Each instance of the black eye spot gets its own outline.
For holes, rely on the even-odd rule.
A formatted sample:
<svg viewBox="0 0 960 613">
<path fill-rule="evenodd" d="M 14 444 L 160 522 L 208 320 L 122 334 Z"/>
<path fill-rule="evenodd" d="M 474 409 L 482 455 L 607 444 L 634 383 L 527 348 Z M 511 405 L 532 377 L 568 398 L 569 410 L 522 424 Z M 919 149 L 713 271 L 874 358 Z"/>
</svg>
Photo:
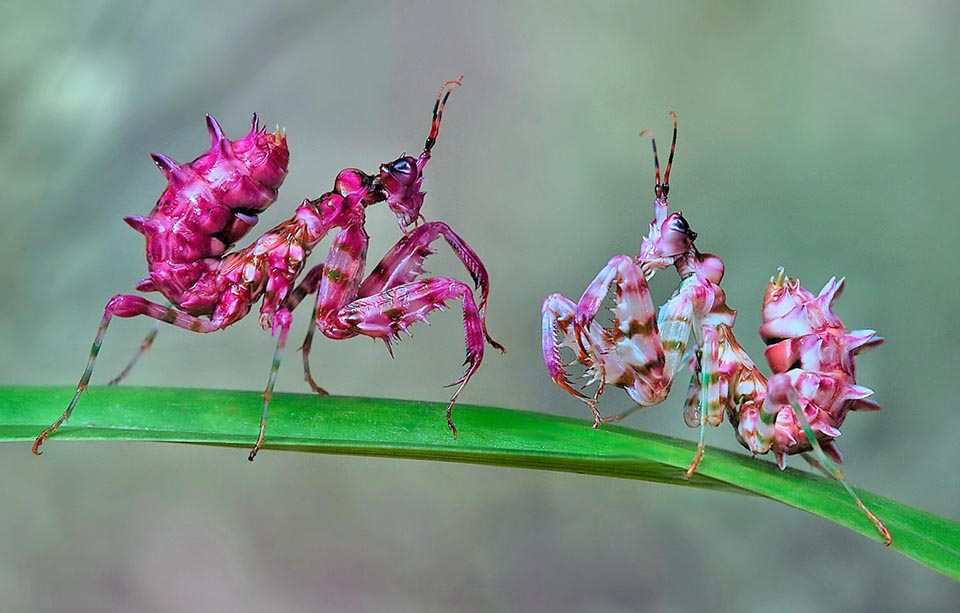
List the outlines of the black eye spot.
<svg viewBox="0 0 960 613">
<path fill-rule="evenodd" d="M 678 214 L 674 219 L 673 228 L 674 230 L 687 236 L 692 240 L 696 239 L 697 235 L 690 227 L 688 223 L 683 216 Z"/>
<path fill-rule="evenodd" d="M 683 217 L 678 215 L 674 220 L 674 222 L 672 225 L 674 230 L 680 233 L 685 234 L 689 234 L 691 230 L 687 221 Z"/>
<path fill-rule="evenodd" d="M 393 165 L 393 169 L 398 172 L 402 174 L 410 174 L 412 171 L 412 166 L 407 160 L 402 159 L 397 161 Z"/>
</svg>

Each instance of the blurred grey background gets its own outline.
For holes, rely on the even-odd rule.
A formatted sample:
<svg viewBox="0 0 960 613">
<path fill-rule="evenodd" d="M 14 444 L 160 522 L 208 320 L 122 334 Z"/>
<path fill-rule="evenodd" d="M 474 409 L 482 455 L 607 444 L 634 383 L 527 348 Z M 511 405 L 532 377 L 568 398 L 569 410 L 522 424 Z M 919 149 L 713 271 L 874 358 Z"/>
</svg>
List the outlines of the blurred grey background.
<svg viewBox="0 0 960 613">
<path fill-rule="evenodd" d="M 435 92 L 442 80 L 467 75 L 451 98 L 427 179 L 426 217 L 450 222 L 483 257 L 493 278 L 489 325 L 509 353 L 490 353 L 462 400 L 586 417 L 583 407 L 548 381 L 539 352 L 539 305 L 554 290 L 576 298 L 611 255 L 636 252 L 651 215 L 653 172 L 644 126 L 667 140 L 670 109 L 679 114 L 680 134 L 670 198 L 700 234 L 700 247 L 725 259 L 728 302 L 740 311 L 737 330 L 748 351 L 762 360 L 758 309 L 765 283 L 779 264 L 816 291 L 834 273 L 849 278 L 838 311 L 850 327 L 875 327 L 888 342 L 860 359 L 860 381 L 876 390 L 882 413 L 851 415 L 841 441 L 852 483 L 937 513 L 958 518 L 956 372 L 960 299 L 955 251 L 958 234 L 957 3 L 315 2 L 231 3 L 6 1 L 0 28 L 0 212 L 1 384 L 75 385 L 107 298 L 132 288 L 145 272 L 142 241 L 120 218 L 148 212 L 165 184 L 146 154 L 157 150 L 185 162 L 207 148 L 203 113 L 214 114 L 233 138 L 246 131 L 251 113 L 288 128 L 292 159 L 280 201 L 263 216 L 262 230 L 287 217 L 300 199 L 328 191 L 339 168 L 375 166 L 422 145 Z M 264 452 L 252 466 L 243 451 L 194 447 L 52 442 L 41 461 L 24 445 L 0 446 L 0 609 L 7 611 L 343 610 L 378 611 L 590 610 L 594 611 L 943 610 L 960 600 L 957 584 L 843 528 L 767 501 L 619 480 L 465 466 Z M 379 343 L 318 341 L 313 355 L 323 384 L 336 393 L 445 401 L 464 352 L 457 311 L 436 315 L 390 358 Z M 129 384 L 262 390 L 275 342 L 250 319 L 210 337 L 165 328 Z M 151 323 L 118 319 L 107 338 L 93 382 L 101 385 L 123 365 Z M 628 421 L 634 427 L 694 439 L 681 420 L 685 376 L 668 402 Z M 374 260 L 398 238 L 395 219 L 382 207 L 368 211 Z M 289 351 L 278 389 L 306 393 L 297 356 Z M 442 248 L 428 270 L 463 275 L 456 261 Z M 603 401 L 609 414 L 629 406 L 627 396 L 611 388 Z M 737 448 L 726 424 L 708 435 L 710 444 Z M 668 272 L 654 279 L 657 301 L 667 299 L 674 281 Z M 292 345 L 309 325 L 301 313 Z"/>
</svg>

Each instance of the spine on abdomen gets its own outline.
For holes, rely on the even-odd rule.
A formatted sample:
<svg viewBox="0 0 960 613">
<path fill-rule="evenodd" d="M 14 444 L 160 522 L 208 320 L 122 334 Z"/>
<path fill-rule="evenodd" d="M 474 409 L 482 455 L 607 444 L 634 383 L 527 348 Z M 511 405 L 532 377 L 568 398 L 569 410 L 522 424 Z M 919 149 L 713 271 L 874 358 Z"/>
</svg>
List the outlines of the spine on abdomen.
<svg viewBox="0 0 960 613">
<path fill-rule="evenodd" d="M 167 187 L 147 217 L 133 216 L 125 218 L 126 223 L 145 236 L 150 275 L 136 286 L 139 291 L 162 291 L 167 298 L 176 303 L 183 292 L 194 285 L 203 273 L 216 266 L 216 260 L 249 231 L 258 221 L 258 215 L 276 200 L 278 190 L 286 175 L 289 158 L 285 132 L 279 128 L 271 133 L 260 127 L 254 114 L 250 132 L 236 141 L 231 141 L 212 117 L 206 116 L 211 140 L 210 150 L 189 163 L 181 165 L 165 155 L 152 154 L 153 160 L 168 180 Z"/>
</svg>

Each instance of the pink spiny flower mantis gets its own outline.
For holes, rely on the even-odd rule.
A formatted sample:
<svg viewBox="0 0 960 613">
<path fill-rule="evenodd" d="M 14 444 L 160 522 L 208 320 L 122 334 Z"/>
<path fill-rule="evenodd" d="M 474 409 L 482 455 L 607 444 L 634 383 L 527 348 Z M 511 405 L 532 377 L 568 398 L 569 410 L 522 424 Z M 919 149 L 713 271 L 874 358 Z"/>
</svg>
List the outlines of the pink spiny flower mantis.
<svg viewBox="0 0 960 613">
<path fill-rule="evenodd" d="M 548 373 L 557 385 L 588 405 L 594 417 L 594 427 L 618 421 L 637 410 L 663 402 L 684 362 L 689 363 L 693 373 L 683 416 L 688 426 L 700 428 L 699 446 L 686 475 L 690 478 L 703 458 L 705 425 L 720 426 L 726 413 L 740 443 L 754 454 L 773 452 L 781 469 L 785 468 L 787 455 L 802 454 L 812 465 L 840 482 L 875 526 L 888 546 L 893 539 L 881 520 L 864 505 L 835 465 L 842 458 L 834 441 L 848 411 L 880 409 L 866 398 L 874 392 L 856 384 L 853 359 L 859 351 L 883 342 L 872 330 L 848 331 L 832 309 L 832 303 L 843 287 L 843 280 L 831 279 L 817 297 L 779 271 L 764 295 L 762 337 L 769 346 L 766 353 L 774 374 L 768 382 L 733 335 L 736 312 L 729 308 L 720 285 L 725 267 L 716 255 L 700 253 L 694 243 L 697 237 L 680 212 L 670 213 L 667 199 L 677 134 L 676 116 L 673 112 L 673 140 L 662 184 L 656 143 L 651 134 L 655 165 L 654 217 L 637 257 L 614 256 L 589 285 L 577 304 L 558 293 L 547 297 L 542 306 L 542 348 Z M 659 270 L 673 265 L 681 278 L 678 289 L 656 312 L 647 282 Z M 607 384 L 623 388 L 636 405 L 613 417 L 602 416 L 597 404 Z M 591 396 L 574 387 L 560 353 L 569 347 L 586 370 L 587 386 L 598 383 Z M 604 327 L 595 319 L 610 290 L 615 290 L 612 326 Z"/>
<path fill-rule="evenodd" d="M 127 218 L 128 223 L 146 236 L 150 276 L 136 287 L 142 291 L 158 291 L 174 305 L 167 307 L 134 295 L 117 295 L 108 302 L 76 393 L 61 417 L 37 437 L 32 450 L 39 455 L 42 442 L 68 419 L 91 378 L 95 362 L 111 318 L 145 316 L 194 332 L 207 333 L 220 330 L 242 319 L 261 298 L 259 324 L 278 338 L 262 406 L 259 434 L 248 458 L 252 461 L 263 444 L 268 408 L 292 318 L 292 311 L 306 294 L 318 291 L 316 322 L 322 333 L 333 340 L 363 335 L 388 341 L 450 300 L 459 300 L 463 306 L 467 353 L 466 370 L 447 408 L 447 424 L 456 435 L 451 414 L 457 398 L 483 360 L 484 340 L 500 350 L 504 349 L 488 335 L 484 316 L 490 278 L 476 253 L 442 221 L 419 224 L 423 201 L 422 174 L 438 135 L 444 106 L 452 90 L 463 78 L 443 83 L 434 106 L 429 136 L 418 159 L 405 155 L 382 165 L 374 176 L 352 167 L 339 172 L 332 190 L 314 200 L 305 199 L 291 218 L 265 233 L 248 247 L 228 254 L 226 249 L 252 226 L 256 213 L 271 203 L 286 171 L 288 155 L 283 130 L 270 135 L 256 129 L 250 131 L 256 147 L 226 139 L 214 121 L 208 118 L 213 144 L 211 151 L 184 167 L 161 155 L 153 158 L 170 182 L 160 201 L 147 218 Z M 397 218 L 405 235 L 365 281 L 363 275 L 368 238 L 364 228 L 366 207 L 384 201 Z M 459 280 L 440 278 L 418 279 L 430 244 L 441 236 L 452 246 L 480 291 L 479 307 L 470 288 Z M 325 263 L 311 270 L 295 288 L 308 256 L 318 243 L 334 229 L 339 229 Z M 253 147 L 247 165 L 234 163 Z M 235 206 L 226 206 L 227 194 L 237 194 Z M 150 335 L 133 361 L 149 346 Z"/>
</svg>

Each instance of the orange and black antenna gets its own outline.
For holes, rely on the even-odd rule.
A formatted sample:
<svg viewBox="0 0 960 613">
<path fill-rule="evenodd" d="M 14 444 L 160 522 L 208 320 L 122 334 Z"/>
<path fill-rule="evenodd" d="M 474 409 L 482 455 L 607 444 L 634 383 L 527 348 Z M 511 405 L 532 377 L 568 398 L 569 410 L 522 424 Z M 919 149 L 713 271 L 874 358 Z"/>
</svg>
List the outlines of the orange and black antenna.
<svg viewBox="0 0 960 613">
<path fill-rule="evenodd" d="M 437 97 L 433 111 L 433 115 L 430 132 L 424 146 L 424 153 L 428 154 L 434 145 L 438 135 L 444 107 L 448 98 L 454 87 L 462 85 L 463 75 L 460 75 L 457 79 L 444 82 L 439 91 Z"/>
<path fill-rule="evenodd" d="M 675 152 L 677 137 L 677 116 L 672 110 L 669 114 L 673 117 L 674 128 L 670 152 L 662 184 L 661 178 L 659 161 L 655 138 L 652 132 L 648 129 L 641 130 L 639 136 L 650 135 L 654 157 L 655 169 L 655 193 L 657 198 L 666 198 L 669 191 L 669 178 Z"/>
<path fill-rule="evenodd" d="M 666 169 L 664 176 L 664 181 L 662 187 L 663 196 L 666 197 L 669 190 L 669 178 L 674 158 L 677 139 L 677 117 L 675 112 L 671 111 L 669 113 L 673 120 L 673 134 L 670 152 Z"/>
<path fill-rule="evenodd" d="M 655 138 L 651 130 L 647 129 L 643 129 L 639 134 L 640 136 L 649 135 L 651 138 L 652 147 L 654 156 L 655 168 L 655 191 L 657 198 L 661 198 L 661 184 L 660 169 Z"/>
</svg>

